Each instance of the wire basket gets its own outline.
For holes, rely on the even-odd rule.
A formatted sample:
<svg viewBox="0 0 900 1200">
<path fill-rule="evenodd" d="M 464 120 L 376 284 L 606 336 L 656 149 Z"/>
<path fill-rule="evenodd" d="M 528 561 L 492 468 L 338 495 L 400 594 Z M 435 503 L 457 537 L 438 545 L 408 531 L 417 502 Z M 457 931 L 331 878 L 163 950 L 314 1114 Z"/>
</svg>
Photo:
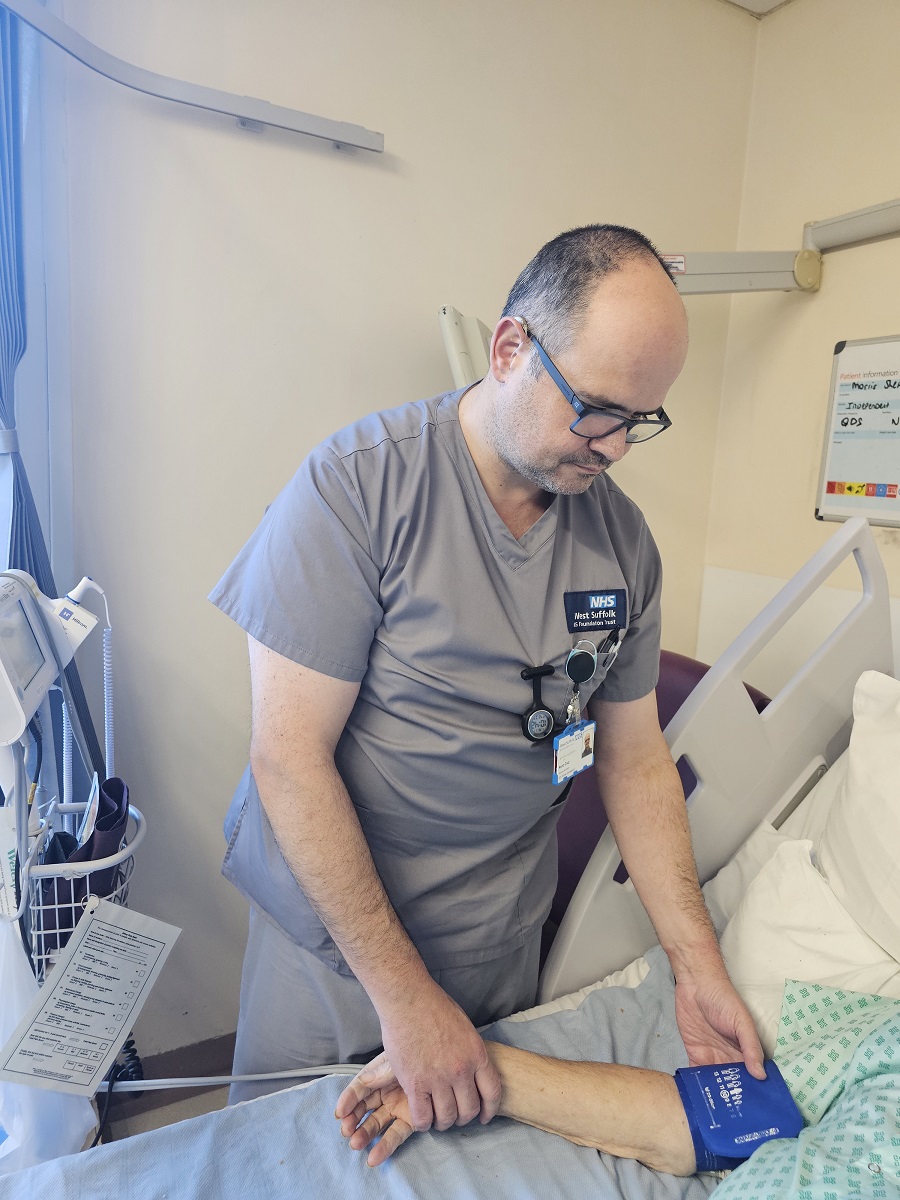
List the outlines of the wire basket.
<svg viewBox="0 0 900 1200">
<path fill-rule="evenodd" d="M 130 880 L 134 865 L 134 852 L 145 834 L 145 821 L 138 809 L 129 804 L 129 829 L 118 852 L 106 858 L 83 862 L 31 866 L 27 873 L 27 896 L 23 921 L 23 931 L 37 982 L 44 982 L 81 917 L 92 896 L 124 906 L 127 902 Z M 87 804 L 58 805 L 56 811 L 64 817 L 71 815 L 79 819 Z M 40 855 L 45 854 L 50 838 L 49 829 Z"/>
</svg>

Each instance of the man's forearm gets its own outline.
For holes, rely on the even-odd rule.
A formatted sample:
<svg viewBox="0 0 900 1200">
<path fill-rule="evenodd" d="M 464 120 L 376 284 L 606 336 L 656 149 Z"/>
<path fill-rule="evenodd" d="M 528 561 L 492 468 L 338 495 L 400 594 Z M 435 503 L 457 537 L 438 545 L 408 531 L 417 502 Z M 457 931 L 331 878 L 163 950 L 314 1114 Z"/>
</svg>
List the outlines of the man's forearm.
<svg viewBox="0 0 900 1200">
<path fill-rule="evenodd" d="M 720 961 L 717 939 L 699 887 L 684 798 L 678 774 L 670 758 L 661 756 L 630 770 L 609 775 L 598 769 L 599 785 L 612 829 L 634 886 L 676 971 L 704 960 Z"/>
<path fill-rule="evenodd" d="M 500 1114 L 564 1137 L 568 1140 L 622 1157 L 633 1158 L 654 1169 L 678 1175 L 692 1174 L 697 1167 L 689 1129 L 673 1077 L 654 1071 L 612 1064 L 557 1060 L 487 1041 L 488 1052 L 501 1077 L 502 1088 Z"/>
<path fill-rule="evenodd" d="M 392 907 L 377 872 L 353 805 L 333 761 L 324 756 L 319 761 L 305 761 L 301 772 L 274 768 L 258 755 L 252 759 L 254 777 L 281 852 L 308 899 L 377 1008 L 380 1004 L 403 998 L 414 985 L 428 983 L 427 970 Z"/>
<path fill-rule="evenodd" d="M 635 887 L 671 963 L 676 980 L 675 1001 L 676 1020 L 691 1064 L 731 1061 L 740 1055 L 756 1078 L 765 1078 L 761 1045 L 750 1014 L 729 977 L 698 882 L 686 808 L 678 774 L 664 745 L 657 750 L 651 744 L 643 756 L 633 752 L 617 764 L 602 761 L 598 772 L 602 794 L 617 842 Z"/>
</svg>

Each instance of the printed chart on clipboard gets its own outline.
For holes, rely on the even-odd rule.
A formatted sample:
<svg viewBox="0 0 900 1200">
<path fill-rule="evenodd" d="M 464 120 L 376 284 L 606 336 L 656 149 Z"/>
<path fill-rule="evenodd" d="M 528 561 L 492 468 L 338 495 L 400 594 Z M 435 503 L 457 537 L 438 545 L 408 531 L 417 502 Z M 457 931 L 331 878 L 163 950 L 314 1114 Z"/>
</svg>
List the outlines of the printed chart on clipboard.
<svg viewBox="0 0 900 1200">
<path fill-rule="evenodd" d="M 863 516 L 872 524 L 900 527 L 900 336 L 841 342 L 835 346 L 832 375 L 829 418 L 827 423 L 816 511 L 817 519 L 841 521 L 854 516 Z"/>
</svg>

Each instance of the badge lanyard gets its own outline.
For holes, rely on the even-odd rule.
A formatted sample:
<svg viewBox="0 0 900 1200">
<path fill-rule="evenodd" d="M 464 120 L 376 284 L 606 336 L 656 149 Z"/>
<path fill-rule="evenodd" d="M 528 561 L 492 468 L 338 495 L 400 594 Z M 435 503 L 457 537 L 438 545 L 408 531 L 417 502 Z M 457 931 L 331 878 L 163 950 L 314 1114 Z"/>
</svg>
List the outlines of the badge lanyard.
<svg viewBox="0 0 900 1200">
<path fill-rule="evenodd" d="M 566 726 L 581 723 L 581 710 L 579 691 L 581 684 L 589 681 L 596 672 L 598 655 L 598 651 L 593 643 L 585 639 L 578 641 L 567 657 L 565 671 L 572 683 L 572 695 L 566 710 Z"/>
<path fill-rule="evenodd" d="M 580 686 L 593 678 L 599 664 L 605 673 L 616 659 L 625 630 L 615 629 L 598 647 L 586 639 L 578 641 L 566 657 L 565 671 L 572 685 L 571 695 L 565 711 L 565 724 L 553 741 L 553 767 L 552 782 L 559 785 L 593 765 L 596 722 L 581 720 Z M 552 663 L 535 667 L 526 667 L 521 672 L 522 678 L 532 682 L 533 691 L 532 704 L 522 716 L 522 730 L 529 742 L 538 743 L 560 729 L 551 710 L 542 700 L 541 680 L 556 673 Z"/>
</svg>

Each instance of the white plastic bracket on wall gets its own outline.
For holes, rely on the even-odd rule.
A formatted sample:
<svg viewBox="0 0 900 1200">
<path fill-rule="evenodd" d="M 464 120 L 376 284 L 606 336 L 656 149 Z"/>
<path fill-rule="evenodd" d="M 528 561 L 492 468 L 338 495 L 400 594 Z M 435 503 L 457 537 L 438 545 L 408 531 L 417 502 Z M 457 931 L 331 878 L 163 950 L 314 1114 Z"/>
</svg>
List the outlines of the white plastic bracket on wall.
<svg viewBox="0 0 900 1200">
<path fill-rule="evenodd" d="M 824 220 L 807 223 L 804 228 L 803 247 L 810 249 L 825 252 L 880 238 L 895 236 L 900 232 L 900 198 Z"/>
<path fill-rule="evenodd" d="M 134 90 L 163 99 L 233 117 L 246 129 L 269 126 L 328 140 L 339 146 L 351 146 L 380 153 L 384 151 L 384 135 L 360 126 L 331 120 L 250 97 L 241 96 L 177 80 L 137 67 L 102 50 L 45 9 L 35 0 L 0 0 L 0 5 L 85 66 L 111 80 Z"/>
<path fill-rule="evenodd" d="M 780 290 L 817 291 L 820 285 L 823 253 L 900 234 L 900 198 L 884 203 L 804 225 L 803 245 L 799 251 L 769 252 L 740 252 L 663 254 L 682 294 L 720 294 Z"/>
<path fill-rule="evenodd" d="M 769 252 L 712 252 L 662 256 L 668 261 L 681 294 L 714 294 L 782 290 L 818 290 L 821 273 L 821 254 L 812 249 L 799 251 Z"/>
</svg>

